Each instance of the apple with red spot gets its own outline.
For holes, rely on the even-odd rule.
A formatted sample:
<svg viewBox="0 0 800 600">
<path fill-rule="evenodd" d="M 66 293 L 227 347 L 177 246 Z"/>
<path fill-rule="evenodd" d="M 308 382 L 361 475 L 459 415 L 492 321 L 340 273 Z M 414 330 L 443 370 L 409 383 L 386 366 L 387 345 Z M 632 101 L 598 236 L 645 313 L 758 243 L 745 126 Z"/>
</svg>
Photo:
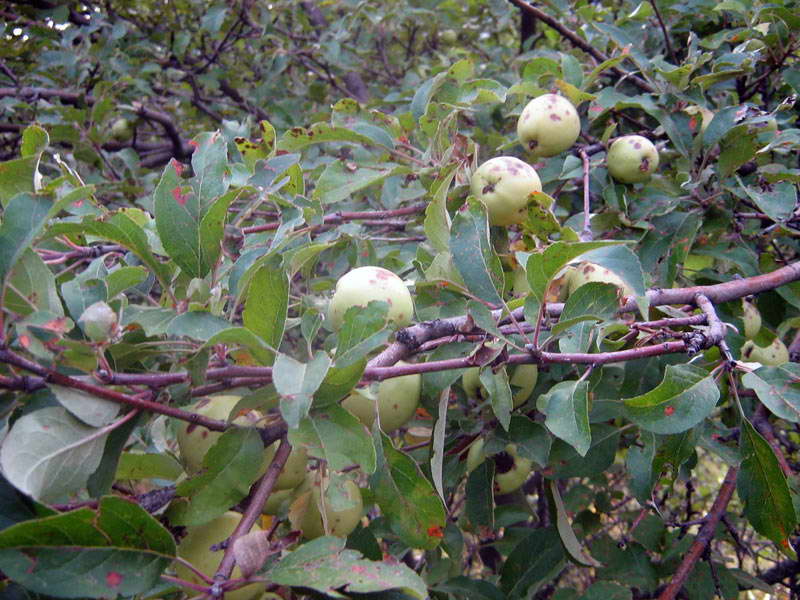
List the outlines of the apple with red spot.
<svg viewBox="0 0 800 600">
<path fill-rule="evenodd" d="M 619 138 L 612 143 L 607 155 L 607 165 L 609 173 L 617 180 L 623 183 L 638 183 L 648 181 L 659 165 L 659 154 L 653 143 L 645 137 L 637 135 L 627 135 Z"/>
<path fill-rule="evenodd" d="M 545 94 L 530 101 L 520 115 L 517 125 L 517 131 L 520 142 L 531 152 L 534 157 L 547 157 L 554 156 L 570 148 L 575 142 L 579 136 L 581 127 L 580 118 L 573 104 L 566 98 L 557 94 Z"/>
<path fill-rule="evenodd" d="M 508 156 L 499 156 L 486 161 L 473 173 L 471 181 L 471 193 L 486 206 L 490 225 L 507 226 L 523 222 L 527 215 L 527 207 L 533 193 L 542 191 L 542 185 L 539 176 L 534 168 L 517 158 Z"/>
<path fill-rule="evenodd" d="M 329 306 L 328 314 L 330 323 L 334 330 L 338 330 L 343 322 L 344 315 L 348 309 L 354 306 L 365 307 L 372 301 L 385 301 L 389 306 L 387 318 L 399 327 L 405 327 L 411 323 L 414 310 L 413 300 L 408 288 L 401 278 L 394 273 L 384 268 L 373 266 L 366 266 L 354 269 L 342 276 L 337 282 L 334 294 Z"/>
</svg>

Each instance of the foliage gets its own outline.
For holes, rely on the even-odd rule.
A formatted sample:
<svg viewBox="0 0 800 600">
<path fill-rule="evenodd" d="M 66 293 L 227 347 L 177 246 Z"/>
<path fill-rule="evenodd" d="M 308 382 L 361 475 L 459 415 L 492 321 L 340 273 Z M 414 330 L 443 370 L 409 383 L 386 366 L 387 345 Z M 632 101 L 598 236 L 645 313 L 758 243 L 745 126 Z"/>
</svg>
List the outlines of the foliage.
<svg viewBox="0 0 800 600">
<path fill-rule="evenodd" d="M 283 597 L 542 598 L 736 598 L 741 590 L 776 591 L 778 583 L 795 589 L 800 397 L 798 365 L 742 361 L 745 327 L 757 345 L 800 357 L 800 213 L 797 205 L 800 145 L 795 97 L 800 91 L 798 2 L 679 0 L 526 4 L 523 0 L 266 2 L 17 0 L 0 11 L 0 305 L 0 402 L 3 426 L 0 453 L 0 584 L 4 597 L 181 598 L 188 583 L 175 575 L 176 547 L 186 532 L 236 508 L 244 517 L 219 555 L 217 576 L 191 588 L 213 597 L 258 581 Z M 321 485 L 332 512 L 353 507 L 347 490 L 358 482 L 366 509 L 360 526 L 347 537 L 302 541 L 290 525 L 300 507 L 289 498 L 270 516 L 260 517 L 291 445 L 309 451 L 309 477 L 299 490 Z M 527 218 L 517 226 L 491 227 L 485 205 L 470 193 L 470 175 L 484 161 L 505 154 L 533 164 L 544 187 L 529 198 Z M 349 308 L 336 329 L 325 316 L 337 280 L 352 268 L 372 265 L 399 274 L 414 294 L 416 324 L 398 331 L 382 301 Z M 582 133 L 573 148 L 549 158 L 532 158 L 516 138 L 518 116 L 532 98 L 556 91 L 578 108 Z M 370 429 L 340 404 L 354 390 L 374 400 L 380 380 L 422 372 L 422 403 L 412 420 L 388 436 L 375 421 Z M 661 163 L 650 180 L 627 186 L 610 178 L 605 161 L 609 144 L 622 135 L 643 135 L 657 146 Z M 201 473 L 185 472 L 175 437 L 184 424 L 222 434 L 203 457 Z M 521 490 L 498 496 L 493 480 L 518 461 L 535 467 Z M 196 399 L 222 393 L 241 397 L 226 419 L 192 412 Z M 529 401 L 515 408 L 514 367 L 537 363 L 539 376 Z M 609 272 L 572 290 L 568 268 L 584 260 Z M 480 377 L 467 393 L 459 377 L 478 365 Z M 261 448 L 277 442 L 265 473 Z M 466 456 L 482 452 L 468 473 Z M 244 578 L 229 579 L 236 563 Z"/>
</svg>

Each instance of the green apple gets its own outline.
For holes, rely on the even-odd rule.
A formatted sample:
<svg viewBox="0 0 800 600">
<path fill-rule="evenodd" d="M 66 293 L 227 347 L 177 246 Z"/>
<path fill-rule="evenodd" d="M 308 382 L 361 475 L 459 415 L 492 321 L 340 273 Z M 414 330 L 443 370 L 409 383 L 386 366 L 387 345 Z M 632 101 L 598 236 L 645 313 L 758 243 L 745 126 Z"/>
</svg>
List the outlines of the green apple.
<svg viewBox="0 0 800 600">
<path fill-rule="evenodd" d="M 531 473 L 533 464 L 531 460 L 518 455 L 516 445 L 512 444 L 508 444 L 505 451 L 493 456 L 495 463 L 494 490 L 496 494 L 506 494 L 515 491 L 523 485 Z"/>
<path fill-rule="evenodd" d="M 612 284 L 619 288 L 622 295 L 627 296 L 634 295 L 633 290 L 615 273 L 609 269 L 597 264 L 589 262 L 583 262 L 568 274 L 568 295 L 572 294 L 580 287 L 588 283 L 595 282 Z"/>
<path fill-rule="evenodd" d="M 523 485 L 532 471 L 533 463 L 530 459 L 518 456 L 516 444 L 507 444 L 505 450 L 491 457 L 495 464 L 495 471 L 493 488 L 496 494 L 506 494 L 514 491 Z M 483 450 L 485 442 L 482 438 L 477 438 L 469 448 L 466 460 L 467 473 L 471 472 L 485 460 Z"/>
<path fill-rule="evenodd" d="M 292 490 L 301 484 L 305 478 L 307 469 L 308 460 L 307 449 L 304 447 L 294 446 L 291 451 L 283 468 L 282 469 L 274 487 L 275 490 Z M 268 466 L 271 462 L 277 449 L 279 442 L 275 442 L 266 449 L 265 454 L 265 464 Z"/>
<path fill-rule="evenodd" d="M 414 306 L 412 298 L 407 286 L 400 277 L 388 270 L 380 267 L 366 266 L 351 270 L 340 278 L 337 282 L 335 291 L 329 306 L 329 318 L 332 326 L 336 331 L 341 327 L 345 312 L 352 306 L 366 307 L 371 301 L 385 301 L 389 306 L 388 319 L 393 322 L 399 327 L 404 327 L 410 324 L 413 316 Z"/>
<path fill-rule="evenodd" d="M 118 319 L 116 313 L 106 302 L 98 301 L 87 307 L 78 319 L 85 335 L 94 342 L 105 342 L 109 340 L 117 330 Z"/>
<path fill-rule="evenodd" d="M 193 425 L 182 421 L 177 430 L 177 439 L 181 461 L 188 474 L 192 475 L 202 471 L 204 457 L 208 451 L 220 438 L 222 432 L 211 431 L 200 426 Z M 293 447 L 291 452 L 275 484 L 275 490 L 293 489 L 301 483 L 305 477 L 308 460 L 306 447 Z M 212 419 L 227 420 L 241 397 L 236 395 L 220 395 L 206 398 L 186 409 Z M 259 411 L 251 410 L 236 416 L 232 423 L 243 426 L 257 426 L 263 417 Z M 264 450 L 261 472 L 265 472 L 274 456 L 278 443 L 276 442 Z"/>
<path fill-rule="evenodd" d="M 473 173 L 471 181 L 471 193 L 486 205 L 490 224 L 498 226 L 507 226 L 523 222 L 527 215 L 527 207 L 532 193 L 542 191 L 542 185 L 536 170 L 526 163 L 514 157 L 500 156 L 486 161 Z"/>
<path fill-rule="evenodd" d="M 790 360 L 788 349 L 782 341 L 776 337 L 769 346 L 764 347 L 756 345 L 753 340 L 747 340 L 741 349 L 741 357 L 744 362 L 756 362 L 766 366 L 779 366 L 786 363 Z"/>
<path fill-rule="evenodd" d="M 181 421 L 177 431 L 177 439 L 181 461 L 188 474 L 195 474 L 203 469 L 203 460 L 207 452 L 218 440 L 223 432 L 212 431 L 200 426 Z M 187 410 L 209 418 L 226 421 L 241 397 L 234 395 L 219 395 L 202 399 L 193 405 L 186 407 Z M 244 414 L 238 416 L 231 422 L 245 426 L 255 426 L 263 416 L 256 411 L 249 411 Z"/>
<path fill-rule="evenodd" d="M 187 534 L 180 543 L 177 549 L 177 555 L 190 563 L 201 572 L 210 577 L 215 574 L 223 555 L 223 550 L 212 552 L 211 546 L 219 544 L 229 538 L 241 519 L 241 514 L 230 511 L 210 522 L 196 527 L 187 528 Z M 254 583 L 233 591 L 225 593 L 225 600 L 252 600 L 264 591 L 264 583 Z M 180 578 L 196 584 L 207 585 L 192 570 L 180 563 L 176 563 L 176 573 Z M 235 567 L 232 573 L 232 579 L 241 578 L 242 574 L 239 568 Z M 195 596 L 199 592 L 186 587 L 186 592 L 191 596 Z M 261 531 L 259 527 L 255 524 L 251 531 Z"/>
<path fill-rule="evenodd" d="M 309 485 L 304 484 L 290 508 L 289 517 L 292 528 L 301 531 L 305 539 L 314 539 L 326 534 L 322 516 L 321 511 L 325 512 L 328 527 L 327 534 L 340 537 L 345 537 L 355 529 L 361 519 L 363 510 L 363 500 L 358 486 L 351 480 L 345 480 L 344 485 L 344 492 L 351 505 L 341 510 L 334 510 L 322 492 L 321 483 L 317 477 L 312 476 Z"/>
<path fill-rule="evenodd" d="M 514 410 L 528 400 L 536 384 L 538 377 L 538 367 L 533 364 L 524 364 L 514 367 L 509 380 L 512 392 L 512 402 Z M 466 370 L 462 376 L 462 387 L 467 396 L 473 398 L 485 398 L 489 395 L 480 381 L 480 367 L 474 367 Z"/>
<path fill-rule="evenodd" d="M 637 183 L 649 180 L 653 172 L 657 169 L 659 162 L 659 153 L 651 141 L 643 136 L 635 135 L 628 135 L 616 139 L 612 144 L 607 155 L 607 165 L 609 173 L 617 180 L 624 183 Z"/>
<path fill-rule="evenodd" d="M 555 94 L 545 94 L 530 101 L 520 115 L 517 125 L 517 131 L 520 142 L 536 157 L 548 157 L 556 155 L 570 148 L 578 138 L 581 126 L 580 119 L 574 105 L 565 97 Z"/>
<path fill-rule="evenodd" d="M 452 45 L 456 43 L 458 39 L 458 35 L 456 31 L 452 29 L 447 29 L 439 32 L 439 38 L 441 42 L 445 45 Z"/>
<path fill-rule="evenodd" d="M 114 140 L 122 142 L 129 141 L 133 135 L 133 128 L 131 123 L 128 119 L 120 118 L 114 121 L 111 128 L 111 135 Z"/>
<path fill-rule="evenodd" d="M 752 340 L 757 336 L 762 326 L 762 319 L 759 311 L 754 304 L 743 298 L 742 300 L 743 314 L 742 318 L 744 326 L 744 334 L 746 338 Z"/>
<path fill-rule="evenodd" d="M 419 404 L 421 389 L 422 378 L 420 374 L 412 374 L 384 380 L 378 385 L 377 400 L 377 410 L 382 431 L 388 434 L 403 426 L 412 419 Z M 366 427 L 371 428 L 376 416 L 376 401 L 366 389 L 356 389 L 342 402 L 342 406 L 359 419 Z M 409 364 L 399 360 L 398 365 Z"/>
</svg>

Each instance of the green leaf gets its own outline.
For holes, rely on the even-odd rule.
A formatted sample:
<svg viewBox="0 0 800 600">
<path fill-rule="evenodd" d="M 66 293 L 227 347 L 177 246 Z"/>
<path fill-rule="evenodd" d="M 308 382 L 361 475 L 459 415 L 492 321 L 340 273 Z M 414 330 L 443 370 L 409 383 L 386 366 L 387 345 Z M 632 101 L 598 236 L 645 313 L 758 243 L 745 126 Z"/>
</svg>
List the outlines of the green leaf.
<svg viewBox="0 0 800 600">
<path fill-rule="evenodd" d="M 527 598 L 532 597 L 542 584 L 554 577 L 563 567 L 566 559 L 559 535 L 555 527 L 549 527 L 545 529 L 536 529 L 518 543 L 510 553 L 501 570 L 500 579 L 501 588 L 509 598 Z"/>
<path fill-rule="evenodd" d="M 80 223 L 56 223 L 48 231 L 48 238 L 63 234 L 89 234 L 118 243 L 133 252 L 155 275 L 164 289 L 169 289 L 171 275 L 168 267 L 154 257 L 146 235 L 141 226 L 127 216 L 124 212 L 120 211 L 110 216 L 96 220 L 92 217 L 88 217 Z"/>
<path fill-rule="evenodd" d="M 787 182 L 781 182 L 773 184 L 768 190 L 763 191 L 759 191 L 750 186 L 746 186 L 739 180 L 741 186 L 753 202 L 757 205 L 759 209 L 776 222 L 784 222 L 789 219 L 792 215 L 797 202 L 797 189 L 795 184 Z"/>
<path fill-rule="evenodd" d="M 461 275 L 469 291 L 484 301 L 497 305 L 503 303 L 500 294 L 503 288 L 502 266 L 492 247 L 489 237 L 489 229 L 485 206 L 475 199 L 468 199 L 467 203 L 456 213 L 451 229 L 450 248 L 453 264 Z"/>
<path fill-rule="evenodd" d="M 55 276 L 36 252 L 29 247 L 22 254 L 12 269 L 8 277 L 3 306 L 9 311 L 19 315 L 26 316 L 36 311 L 46 311 L 59 316 L 64 316 L 64 309 L 55 284 Z"/>
<path fill-rule="evenodd" d="M 145 479 L 161 479 L 175 481 L 184 473 L 183 467 L 174 458 L 167 454 L 125 452 L 120 457 L 115 475 L 116 479 L 140 480 Z"/>
<path fill-rule="evenodd" d="M 598 581 L 589 586 L 579 600 L 632 600 L 632 590 L 628 587 L 623 587 L 615 583 L 604 581 Z"/>
<path fill-rule="evenodd" d="M 297 428 L 303 418 L 307 416 L 314 394 L 323 382 L 331 364 L 330 357 L 324 352 L 317 352 L 309 363 L 300 362 L 283 353 L 278 353 L 273 369 L 273 382 L 278 393 L 281 397 L 280 404 L 281 413 L 290 429 Z"/>
<path fill-rule="evenodd" d="M 336 368 L 342 369 L 355 364 L 363 359 L 373 350 L 385 344 L 391 332 L 387 327 L 388 302 L 372 301 L 365 307 L 353 306 L 348 309 L 343 318 L 343 324 L 338 334 L 338 342 L 335 359 Z"/>
<path fill-rule="evenodd" d="M 579 455 L 585 457 L 591 446 L 592 439 L 589 424 L 588 387 L 588 380 L 560 382 L 554 385 L 541 399 L 547 415 L 545 422 L 546 427 L 555 435 L 571 445 Z"/>
<path fill-rule="evenodd" d="M 61 202 L 54 203 L 46 197 L 25 193 L 14 196 L 4 209 L 2 223 L 0 227 L 0 285 L 4 281 L 18 260 L 40 234 L 47 221 L 61 210 Z"/>
<path fill-rule="evenodd" d="M 203 460 L 204 471 L 199 475 L 180 483 L 176 489 L 177 495 L 188 498 L 188 502 L 177 502 L 170 508 L 170 520 L 173 524 L 190 526 L 204 524 L 223 514 L 231 507 L 247 496 L 251 485 L 263 472 L 265 452 L 261 437 L 254 428 L 234 428 L 224 432 L 206 454 Z"/>
<path fill-rule="evenodd" d="M 450 229 L 451 221 L 446 205 L 448 192 L 457 172 L 456 166 L 450 166 L 432 183 L 430 189 L 431 199 L 425 211 L 424 228 L 425 233 L 431 245 L 439 252 L 447 252 L 449 248 Z"/>
<path fill-rule="evenodd" d="M 582 258 L 587 261 L 595 263 L 607 268 L 619 276 L 633 291 L 638 296 L 642 296 L 645 292 L 643 270 L 638 257 L 627 245 L 612 245 L 597 249 L 586 253 Z"/>
<path fill-rule="evenodd" d="M 195 149 L 191 157 L 193 175 L 191 182 L 194 193 L 199 200 L 202 214 L 206 211 L 216 199 L 223 195 L 228 189 L 230 176 L 227 158 L 227 143 L 224 137 L 218 131 L 212 133 L 206 132 L 197 136 L 193 142 Z"/>
<path fill-rule="evenodd" d="M 288 312 L 289 290 L 289 280 L 281 264 L 281 256 L 272 254 L 251 276 L 245 294 L 245 304 L 242 316 L 245 327 L 260 337 L 266 345 L 272 348 L 278 348 L 284 333 L 284 329 Z M 274 360 L 274 353 L 271 352 L 264 365 L 271 365 Z"/>
<path fill-rule="evenodd" d="M 205 311 L 192 311 L 178 315 L 172 319 L 166 327 L 165 332 L 167 335 L 180 337 L 184 336 L 203 341 L 207 341 L 220 332 L 230 328 L 229 322 L 217 316 Z M 158 313 L 163 317 L 166 313 Z"/>
<path fill-rule="evenodd" d="M 491 403 L 492 410 L 498 421 L 504 429 L 508 430 L 510 424 L 511 412 L 513 405 L 512 396 L 507 373 L 505 368 L 499 369 L 496 373 L 490 368 L 485 368 L 480 371 L 480 380 L 487 393 Z"/>
<path fill-rule="evenodd" d="M 121 267 L 109 273 L 106 279 L 107 291 L 107 299 L 113 299 L 119 294 L 144 282 L 147 278 L 148 274 L 145 268 L 137 266 Z"/>
<path fill-rule="evenodd" d="M 108 430 L 98 429 L 85 424 L 74 417 L 61 406 L 43 408 L 24 415 L 17 420 L 5 438 L 0 453 L 0 464 L 7 479 L 18 489 L 38 500 L 46 502 L 60 502 L 84 488 L 89 477 L 98 467 L 102 457 Z"/>
<path fill-rule="evenodd" d="M 374 143 L 370 137 L 345 127 L 336 127 L 324 122 L 312 124 L 309 128 L 295 127 L 285 132 L 278 143 L 278 149 L 290 152 L 300 150 L 310 145 L 326 142 L 347 142 L 370 145 Z"/>
<path fill-rule="evenodd" d="M 394 447 L 389 437 L 375 429 L 375 436 L 377 455 L 377 467 L 375 473 L 370 476 L 370 486 L 375 495 L 375 499 L 393 532 L 398 535 L 403 542 L 414 548 L 433 549 L 439 544 L 446 522 L 446 514 L 444 505 L 430 482 L 426 479 L 413 459 Z"/>
<path fill-rule="evenodd" d="M 606 321 L 614 318 L 619 308 L 618 288 L 612 284 L 591 282 L 578 288 L 568 297 L 558 323 L 569 322 L 573 319 L 580 319 L 580 322 L 567 328 L 565 334 L 559 341 L 560 351 L 566 353 L 583 353 L 588 352 L 592 341 L 592 336 L 596 334 L 595 321 Z M 560 333 L 561 328 L 553 328 L 552 334 L 556 335 Z"/>
<path fill-rule="evenodd" d="M 741 417 L 740 448 L 742 460 L 737 478 L 737 492 L 744 504 L 744 514 L 757 532 L 778 544 L 782 551 L 793 554 L 787 539 L 797 525 L 797 518 L 785 476 L 771 447 L 745 417 Z"/>
<path fill-rule="evenodd" d="M 0 567 L 5 575 L 31 591 L 55 597 L 107 598 L 121 596 L 128 597 L 148 591 L 155 585 L 176 552 L 174 540 L 168 531 L 142 508 L 134 503 L 118 497 L 103 497 L 97 510 L 82 508 L 58 515 L 23 522 L 0 531 Z"/>
<path fill-rule="evenodd" d="M 494 529 L 494 504 L 493 487 L 494 469 L 495 463 L 491 460 L 483 460 L 468 476 L 465 489 L 465 512 L 468 520 L 473 526 Z"/>
<path fill-rule="evenodd" d="M 695 426 L 712 413 L 720 396 L 719 389 L 708 371 L 702 368 L 685 364 L 667 366 L 663 380 L 656 388 L 642 395 L 624 400 L 626 416 L 642 428 L 660 434 L 679 433 Z"/>
<path fill-rule="evenodd" d="M 92 427 L 100 427 L 108 424 L 118 415 L 121 405 L 115 402 L 95 397 L 80 390 L 57 385 L 49 384 L 49 388 L 62 406 L 68 410 L 71 414 Z"/>
<path fill-rule="evenodd" d="M 348 598 L 339 591 L 344 590 L 355 594 L 397 589 L 415 598 L 422 600 L 427 598 L 427 587 L 416 573 L 400 562 L 380 562 L 363 559 L 361 554 L 353 550 L 345 549 L 345 539 L 333 537 L 322 537 L 307 543 L 287 555 L 264 574 L 269 580 L 277 585 L 312 589 L 333 598 Z"/>
<path fill-rule="evenodd" d="M 292 444 L 306 446 L 310 455 L 326 461 L 331 469 L 339 471 L 356 463 L 365 473 L 374 473 L 376 466 L 376 454 L 372 438 L 364 426 L 359 420 L 338 404 L 334 404 L 318 411 L 314 411 L 307 417 L 301 420 L 299 427 L 289 431 L 289 439 Z"/>
<path fill-rule="evenodd" d="M 776 416 L 791 422 L 800 422 L 800 365 L 791 362 L 777 367 L 765 366 L 743 375 L 742 380 L 743 385 L 755 391 L 760 401 Z"/>
<path fill-rule="evenodd" d="M 584 551 L 572 528 L 564 503 L 557 486 L 556 482 L 551 480 L 548 489 L 556 510 L 556 527 L 564 547 L 574 561 L 583 566 L 597 567 L 601 567 L 601 564 Z"/>
<path fill-rule="evenodd" d="M 387 177 L 408 172 L 408 168 L 393 164 L 380 164 L 360 166 L 348 161 L 338 160 L 329 164 L 319 178 L 313 193 L 313 198 L 319 201 L 324 205 L 339 202 L 370 186 L 383 182 Z"/>
<path fill-rule="evenodd" d="M 585 456 L 579 455 L 574 447 L 559 439 L 554 440 L 549 457 L 549 467 L 544 473 L 549 477 L 560 478 L 583 477 L 590 477 L 604 471 L 614 462 L 619 442 L 619 428 L 604 424 L 596 424 L 591 427 L 591 446 Z"/>
<path fill-rule="evenodd" d="M 232 327 L 222 330 L 212 335 L 205 343 L 204 348 L 210 348 L 217 344 L 239 345 L 247 349 L 258 362 L 263 365 L 271 364 L 274 358 L 273 350 L 259 337 L 251 331 L 242 327 Z"/>
</svg>

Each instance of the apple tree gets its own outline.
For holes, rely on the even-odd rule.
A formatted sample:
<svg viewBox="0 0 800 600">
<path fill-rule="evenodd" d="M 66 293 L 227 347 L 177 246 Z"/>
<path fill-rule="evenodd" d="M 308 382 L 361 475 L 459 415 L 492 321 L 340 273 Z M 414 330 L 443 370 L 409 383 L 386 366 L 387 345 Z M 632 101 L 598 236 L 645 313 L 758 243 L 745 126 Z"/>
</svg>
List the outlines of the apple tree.
<svg viewBox="0 0 800 600">
<path fill-rule="evenodd" d="M 134 1 L 11 0 L 0 9 L 0 591 L 3 598 L 264 599 L 353 598 L 618 600 L 799 597 L 798 535 L 800 447 L 800 134 L 796 96 L 800 91 L 800 14 L 796 1 L 608 0 L 533 4 L 524 0 Z"/>
</svg>

